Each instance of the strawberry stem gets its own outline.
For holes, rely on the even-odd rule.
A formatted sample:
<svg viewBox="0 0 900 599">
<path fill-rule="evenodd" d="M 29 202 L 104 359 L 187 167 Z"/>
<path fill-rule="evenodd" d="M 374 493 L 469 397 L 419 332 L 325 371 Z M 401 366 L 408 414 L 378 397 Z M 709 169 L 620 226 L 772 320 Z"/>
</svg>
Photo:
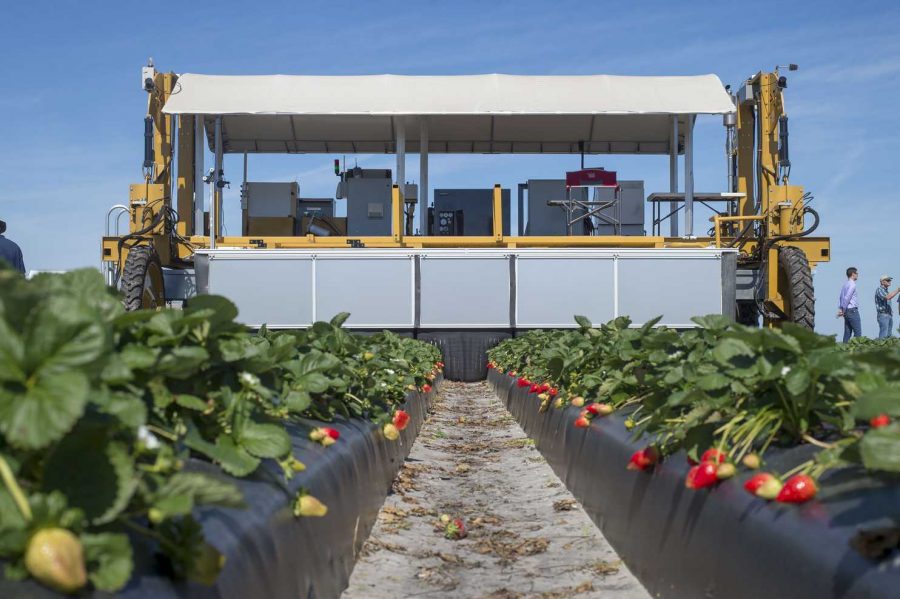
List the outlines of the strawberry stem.
<svg viewBox="0 0 900 599">
<path fill-rule="evenodd" d="M 18 508 L 26 522 L 31 522 L 32 518 L 31 508 L 8 463 L 4 457 L 0 454 L 0 476 L 8 490 L 12 496 Z"/>
</svg>

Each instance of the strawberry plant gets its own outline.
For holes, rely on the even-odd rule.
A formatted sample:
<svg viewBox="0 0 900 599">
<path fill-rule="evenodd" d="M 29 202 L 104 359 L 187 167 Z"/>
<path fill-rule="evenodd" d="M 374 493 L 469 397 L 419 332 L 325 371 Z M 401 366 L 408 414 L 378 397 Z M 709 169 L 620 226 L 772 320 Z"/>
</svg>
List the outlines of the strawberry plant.
<svg viewBox="0 0 900 599">
<path fill-rule="evenodd" d="M 387 333 L 368 336 L 354 335 L 341 328 L 347 314 L 298 332 L 250 331 L 236 321 L 237 309 L 226 299 L 213 296 L 194 297 L 182 310 L 123 312 L 118 294 L 106 287 L 99 273 L 88 270 L 25 279 L 0 269 L 0 553 L 8 579 L 32 577 L 57 590 L 73 592 L 88 586 L 111 593 L 122 588 L 132 576 L 132 541 L 141 536 L 156 548 L 176 576 L 211 584 L 225 558 L 206 541 L 193 515 L 197 506 L 243 507 L 243 496 L 229 476 L 249 476 L 270 460 L 288 479 L 305 468 L 291 453 L 291 440 L 284 425 L 290 421 L 309 429 L 308 420 L 330 421 L 337 417 L 367 418 L 379 425 L 389 423 L 411 387 L 422 387 L 437 374 L 440 355 L 436 347 Z M 323 515 L 328 510 L 304 490 L 298 497 L 285 497 L 298 516 Z M 218 464 L 222 472 L 186 468 L 188 457 Z M 340 443 L 336 429 L 322 426 L 323 439 Z"/>
</svg>

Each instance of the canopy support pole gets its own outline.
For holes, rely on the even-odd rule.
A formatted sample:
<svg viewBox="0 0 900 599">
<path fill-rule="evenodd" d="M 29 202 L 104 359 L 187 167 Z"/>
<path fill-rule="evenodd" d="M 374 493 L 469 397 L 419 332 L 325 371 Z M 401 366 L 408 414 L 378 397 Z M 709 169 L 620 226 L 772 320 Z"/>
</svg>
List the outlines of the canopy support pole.
<svg viewBox="0 0 900 599">
<path fill-rule="evenodd" d="M 672 120 L 672 133 L 670 145 L 670 184 L 669 189 L 670 193 L 678 193 L 678 144 L 679 136 L 678 115 L 673 115 Z M 670 203 L 670 212 L 673 216 L 669 217 L 670 225 L 670 236 L 677 237 L 679 228 L 677 215 L 678 203 L 674 201 Z"/>
<path fill-rule="evenodd" d="M 195 235 L 203 235 L 204 231 L 204 187 L 205 167 L 204 163 L 206 142 L 204 132 L 204 127 L 202 117 L 198 115 L 194 117 L 194 176 L 193 180 L 194 188 L 194 217 L 193 221 L 194 229 L 192 233 Z"/>
<path fill-rule="evenodd" d="M 693 167 L 693 133 L 695 114 L 688 115 L 685 131 L 684 173 L 685 199 L 685 237 L 690 238 L 694 238 L 693 225 L 693 200 L 694 190 Z"/>
<path fill-rule="evenodd" d="M 428 125 L 426 116 L 420 118 L 420 144 L 419 187 L 418 207 L 419 211 L 419 235 L 425 236 L 428 235 L 428 202 L 429 196 L 428 189 L 428 171 L 429 145 Z"/>
<path fill-rule="evenodd" d="M 402 117 L 398 117 L 395 124 L 396 132 L 396 184 L 399 188 L 401 195 L 401 201 L 405 187 L 406 139 L 405 124 Z"/>
<path fill-rule="evenodd" d="M 215 120 L 214 136 L 215 140 L 215 172 L 211 182 L 212 186 L 210 214 L 210 249 L 216 249 L 216 241 L 220 231 L 221 221 L 220 223 L 221 190 L 220 183 L 222 179 L 223 171 L 222 125 L 222 116 L 217 116 Z"/>
</svg>

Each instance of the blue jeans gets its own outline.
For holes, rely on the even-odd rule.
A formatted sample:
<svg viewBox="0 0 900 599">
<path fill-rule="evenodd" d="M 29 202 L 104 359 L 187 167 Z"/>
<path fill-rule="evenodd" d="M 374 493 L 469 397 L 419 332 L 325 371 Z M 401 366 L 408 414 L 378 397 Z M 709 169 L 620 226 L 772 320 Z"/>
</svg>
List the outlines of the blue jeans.
<svg viewBox="0 0 900 599">
<path fill-rule="evenodd" d="M 858 308 L 850 308 L 844 312 L 844 335 L 843 339 L 844 343 L 848 342 L 852 336 L 860 337 L 862 336 L 861 325 L 861 321 Z"/>
<path fill-rule="evenodd" d="M 892 313 L 877 313 L 877 319 L 879 330 L 878 338 L 886 338 L 892 336 Z"/>
</svg>

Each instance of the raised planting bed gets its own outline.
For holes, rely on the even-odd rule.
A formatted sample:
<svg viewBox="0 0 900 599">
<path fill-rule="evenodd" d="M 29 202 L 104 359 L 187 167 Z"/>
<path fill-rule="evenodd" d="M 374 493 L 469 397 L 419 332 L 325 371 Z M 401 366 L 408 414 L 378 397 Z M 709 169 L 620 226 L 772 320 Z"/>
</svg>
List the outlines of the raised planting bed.
<svg viewBox="0 0 900 599">
<path fill-rule="evenodd" d="M 224 298 L 200 295 L 180 310 L 124 312 L 117 294 L 93 270 L 41 276 L 29 281 L 0 268 L 0 557 L 4 570 L 0 596 L 45 596 L 55 592 L 86 594 L 120 593 L 126 596 L 295 597 L 335 597 L 346 584 L 355 557 L 427 411 L 443 366 L 435 346 L 386 332 L 359 337 L 341 328 L 348 314 L 294 332 L 251 331 L 239 323 L 235 306 Z"/>
<path fill-rule="evenodd" d="M 894 383 L 900 352 L 882 345 L 875 354 L 864 344 L 840 349 L 831 341 L 800 330 L 758 331 L 701 318 L 705 329 L 689 333 L 630 329 L 626 320 L 593 329 L 585 322 L 580 331 L 540 333 L 507 342 L 492 351 L 488 381 L 552 467 L 649 592 L 659 597 L 890 597 L 900 588 L 900 480 L 894 470 L 899 454 L 894 451 L 897 411 Z M 803 415 L 804 436 L 797 442 L 780 407 Z M 768 491 L 749 492 L 744 483 L 762 474 L 775 480 Z M 788 375 L 796 371 L 805 373 L 799 381 Z M 793 485 L 791 480 L 811 481 L 809 485 Z M 823 364 L 838 365 L 828 370 L 816 369 Z"/>
</svg>

